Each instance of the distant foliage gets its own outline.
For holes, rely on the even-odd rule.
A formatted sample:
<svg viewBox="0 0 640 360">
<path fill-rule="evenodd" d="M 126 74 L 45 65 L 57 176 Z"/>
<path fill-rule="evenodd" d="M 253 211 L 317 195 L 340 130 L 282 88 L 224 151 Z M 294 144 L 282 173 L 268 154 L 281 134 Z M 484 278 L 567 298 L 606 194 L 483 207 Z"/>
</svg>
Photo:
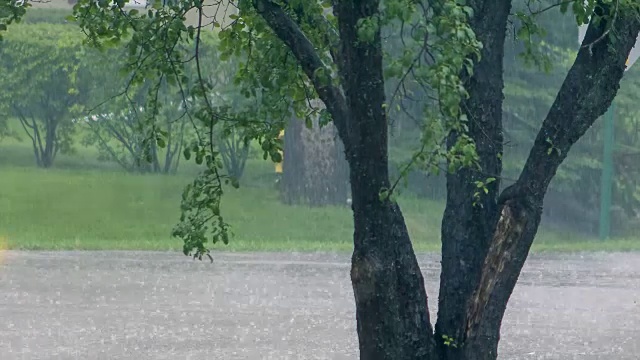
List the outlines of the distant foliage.
<svg viewBox="0 0 640 360">
<path fill-rule="evenodd" d="M 250 100 L 246 99 L 231 82 L 236 70 L 231 62 L 221 62 L 216 53 L 214 36 L 202 36 L 201 52 L 209 54 L 202 62 L 207 80 L 218 85 L 208 98 L 215 117 L 223 116 L 229 120 L 224 126 L 209 130 L 209 119 L 196 112 L 199 100 L 192 95 L 193 88 L 185 83 L 178 84 L 168 77 L 158 82 L 136 78 L 137 72 L 122 68 L 122 63 L 128 56 L 126 48 L 116 46 L 100 50 L 86 46 L 86 38 L 76 24 L 64 24 L 66 11 L 31 9 L 24 23 L 12 25 L 0 50 L 0 83 L 7 90 L 0 95 L 0 137 L 8 134 L 7 119 L 16 118 L 21 125 L 18 135 L 32 143 L 35 162 L 40 168 L 53 166 L 57 154 L 75 151 L 74 141 L 81 140 L 82 145 L 96 147 L 102 160 L 115 162 L 127 171 L 149 173 L 176 173 L 183 153 L 191 153 L 201 142 L 213 139 L 212 148 L 220 154 L 227 172 L 236 182 L 242 177 L 250 146 L 248 132 L 237 127 L 241 124 L 253 124 L 261 121 Z M 192 75 L 198 70 L 192 62 L 183 68 Z"/>
<path fill-rule="evenodd" d="M 72 151 L 72 136 L 75 131 L 71 121 L 78 105 L 84 102 L 89 95 L 87 84 L 79 80 L 79 74 L 83 57 L 82 40 L 81 32 L 77 28 L 61 25 L 29 24 L 31 25 L 14 25 L 7 33 L 0 49 L 0 85 L 7 91 L 0 92 L 0 112 L 3 117 L 14 117 L 18 119 L 26 136 L 32 144 L 36 165 L 46 168 L 52 166 L 57 154 Z"/>
<path fill-rule="evenodd" d="M 42 8 L 30 8 L 25 14 L 21 21 L 26 24 L 35 24 L 39 23 L 54 24 L 66 24 L 70 22 L 66 19 L 71 13 L 70 9 Z"/>
<path fill-rule="evenodd" d="M 118 163 L 124 169 L 131 172 L 173 174 L 177 172 L 181 153 L 189 135 L 186 118 L 183 114 L 184 108 L 179 95 L 169 87 L 165 85 L 158 92 L 159 101 L 164 105 L 157 115 L 157 128 L 151 129 L 145 127 L 145 119 L 148 115 L 147 102 L 145 98 L 149 92 L 143 87 L 129 90 L 130 96 L 123 96 L 107 97 L 103 104 L 93 109 L 89 115 L 78 120 L 87 131 L 83 141 L 85 145 L 94 146 L 100 151 L 101 159 Z M 159 134 L 154 137 L 149 135 L 150 131 Z"/>
</svg>

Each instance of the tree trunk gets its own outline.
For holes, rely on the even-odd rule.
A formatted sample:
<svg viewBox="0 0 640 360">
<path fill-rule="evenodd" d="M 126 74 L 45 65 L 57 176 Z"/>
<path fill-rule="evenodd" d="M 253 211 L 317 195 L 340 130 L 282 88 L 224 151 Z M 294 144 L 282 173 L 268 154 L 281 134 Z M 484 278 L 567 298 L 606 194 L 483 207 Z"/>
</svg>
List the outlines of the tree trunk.
<svg viewBox="0 0 640 360">
<path fill-rule="evenodd" d="M 435 338 L 444 359 L 457 359 L 462 348 L 445 345 L 445 336 L 458 344 L 463 340 L 466 320 L 466 305 L 480 278 L 482 265 L 493 234 L 498 215 L 497 202 L 502 166 L 501 157 L 503 150 L 502 117 L 503 91 L 503 68 L 504 46 L 507 22 L 511 7 L 511 0 L 495 1 L 476 0 L 471 2 L 475 16 L 469 23 L 483 45 L 480 62 L 476 59 L 472 78 L 464 75 L 469 97 L 462 106 L 469 120 L 469 135 L 474 139 L 482 171 L 466 168 L 447 175 L 447 199 L 441 227 L 442 255 L 442 267 Z M 499 327 L 487 329 L 484 335 L 484 352 L 488 359 L 495 358 L 499 337 Z M 485 181 L 489 176 L 497 179 L 488 186 L 488 193 L 482 196 L 478 205 L 474 206 L 474 193 L 478 191 L 475 181 Z M 457 134 L 451 134 L 447 145 L 452 146 L 457 141 Z"/>
<path fill-rule="evenodd" d="M 330 125 L 321 127 L 317 118 L 312 121 L 312 128 L 305 127 L 302 120 L 296 119 L 291 120 L 285 131 L 283 173 L 281 190 L 284 202 L 290 204 L 304 204 L 312 206 L 341 205 L 346 204 L 349 183 L 348 168 L 344 155 L 344 148 L 334 126 Z"/>
<path fill-rule="evenodd" d="M 46 119 L 45 130 L 44 149 L 42 149 L 40 158 L 41 160 L 41 166 L 44 168 L 50 168 L 53 164 L 55 158 L 57 143 L 56 142 L 57 121 L 50 119 Z"/>
<path fill-rule="evenodd" d="M 333 198 L 332 203 L 337 204 L 345 204 L 350 196 L 349 165 L 345 157 L 345 148 L 343 142 L 340 138 L 336 128 L 332 126 L 334 146 L 331 147 L 331 151 L 329 155 L 331 159 L 334 159 L 332 171 L 332 177 L 334 180 L 331 184 L 329 194 L 333 194 Z"/>
<path fill-rule="evenodd" d="M 342 71 L 346 84 L 345 94 L 350 107 L 350 116 L 347 121 L 349 140 L 348 152 L 354 219 L 354 251 L 352 259 L 351 276 L 356 305 L 357 326 L 361 359 L 388 360 L 430 359 L 432 354 L 432 333 L 424 281 L 413 250 L 401 211 L 397 204 L 380 198 L 380 191 L 390 188 L 387 153 L 387 121 L 384 109 L 384 93 L 381 60 L 382 56 L 379 39 L 372 44 L 347 45 L 342 49 L 346 56 Z M 358 7 L 345 4 L 340 6 L 337 12 L 344 44 L 356 44 L 356 24 L 358 19 L 371 15 L 373 10 L 367 6 Z"/>
<path fill-rule="evenodd" d="M 349 182 L 348 171 L 342 171 L 346 164 L 344 150 L 335 128 L 330 124 L 320 128 L 319 119 L 314 119 L 312 128 L 303 127 L 302 131 L 304 154 L 304 173 L 305 197 L 310 206 L 346 205 Z"/>
<path fill-rule="evenodd" d="M 401 211 L 397 205 L 387 201 L 382 202 L 375 196 L 369 196 L 359 189 L 360 184 L 367 183 L 369 190 L 374 183 L 383 179 L 364 178 L 354 174 L 352 178 L 354 221 L 355 226 L 351 276 L 356 305 L 356 315 L 360 354 L 361 359 L 400 360 L 433 359 L 432 331 L 429 318 L 427 298 L 423 278 L 413 251 Z M 363 165 L 354 167 L 370 174 Z"/>
<path fill-rule="evenodd" d="M 349 164 L 354 218 L 354 247 L 351 276 L 356 303 L 356 313 L 361 359 L 385 359 L 392 360 L 429 359 L 433 355 L 432 332 L 424 281 L 413 250 L 402 214 L 397 204 L 381 199 L 379 195 L 382 190 L 390 188 L 388 169 L 388 124 L 384 107 L 385 99 L 380 28 L 375 32 L 373 41 L 368 42 L 358 39 L 358 21 L 377 15 L 379 1 L 344 1 L 335 6 L 341 40 L 340 49 L 342 61 L 339 65 L 346 101 L 349 106 L 349 116 L 341 136 L 345 144 Z"/>
<path fill-rule="evenodd" d="M 299 203 L 304 194 L 304 181 L 305 177 L 304 166 L 304 160 L 305 156 L 302 144 L 302 130 L 303 126 L 302 122 L 292 118 L 285 129 L 283 143 L 283 151 L 282 176 L 280 186 L 280 193 L 283 203 L 291 205 Z"/>
<path fill-rule="evenodd" d="M 158 151 L 158 146 L 155 141 L 151 143 L 151 151 L 152 161 L 151 166 L 152 164 L 153 173 L 157 173 L 155 174 L 161 173 L 161 169 Z"/>
</svg>

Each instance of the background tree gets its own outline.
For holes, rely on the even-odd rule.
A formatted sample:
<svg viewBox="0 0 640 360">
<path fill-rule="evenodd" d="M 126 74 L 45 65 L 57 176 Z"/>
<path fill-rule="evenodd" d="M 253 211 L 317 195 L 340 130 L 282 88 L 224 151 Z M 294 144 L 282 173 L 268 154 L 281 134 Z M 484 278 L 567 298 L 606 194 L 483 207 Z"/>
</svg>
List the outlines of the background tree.
<svg viewBox="0 0 640 360">
<path fill-rule="evenodd" d="M 4 0 L 0 2 L 0 38 L 2 40 L 3 32 L 7 30 L 7 26 L 12 23 L 20 21 L 26 12 L 26 10 L 29 5 L 27 2 L 12 1 L 8 0 Z"/>
<path fill-rule="evenodd" d="M 76 28 L 62 25 L 34 25 L 13 25 L 13 30 L 7 33 L 0 49 L 0 77 L 3 88 L 7 90 L 0 95 L 0 103 L 4 116 L 17 118 L 33 146 L 34 155 L 37 166 L 47 168 L 51 166 L 59 152 L 68 152 L 72 150 L 72 141 L 73 127 L 71 122 L 74 105 L 80 104 L 87 95 L 87 90 L 83 83 L 77 81 L 78 72 L 83 55 L 81 48 L 82 38 L 80 31 Z"/>
<path fill-rule="evenodd" d="M 187 140 L 187 119 L 182 112 L 182 98 L 175 90 L 163 83 L 157 94 L 162 107 L 157 115 L 156 124 L 164 135 L 159 141 L 164 142 L 164 147 L 159 147 L 156 141 L 149 142 L 144 119 L 149 113 L 146 108 L 148 89 L 143 86 L 135 90 L 134 96 L 104 96 L 105 91 L 96 91 L 96 99 L 112 99 L 101 106 L 92 109 L 92 115 L 83 118 L 83 125 L 88 130 L 84 140 L 85 145 L 96 146 L 104 160 L 114 161 L 127 171 L 149 173 L 173 174 L 177 171 L 182 150 Z M 126 79 L 122 77 L 119 82 L 121 85 Z M 106 82 L 95 82 L 103 86 Z"/>
<path fill-rule="evenodd" d="M 246 162 L 249 156 L 250 148 L 249 140 L 241 134 L 238 134 L 238 130 L 230 127 L 226 132 L 222 131 L 219 137 L 218 147 L 219 149 L 224 168 L 226 169 L 230 177 L 238 181 L 241 179 L 244 173 Z"/>
<path fill-rule="evenodd" d="M 234 75 L 238 68 L 236 64 L 228 61 L 221 61 L 217 49 L 218 43 L 211 37 L 207 37 L 208 52 L 203 58 L 207 65 L 208 80 L 212 85 L 212 103 L 218 116 L 228 119 L 226 124 L 215 130 L 214 143 L 220 154 L 223 166 L 227 173 L 234 181 L 238 181 L 242 178 L 250 150 L 250 138 L 242 127 L 237 125 L 248 121 L 252 122 L 261 120 L 255 115 L 260 112 L 255 111 L 255 102 L 241 94 L 239 87 L 233 83 Z"/>
<path fill-rule="evenodd" d="M 307 123 L 302 120 L 294 118 L 289 121 L 285 129 L 284 144 L 284 159 L 282 181 L 280 188 L 282 200 L 288 204 L 304 204 L 312 206 L 341 205 L 346 205 L 349 193 L 348 165 L 344 158 L 344 148 L 335 127 L 326 125 L 323 120 L 317 116 L 308 119 Z"/>
<path fill-rule="evenodd" d="M 89 50 L 91 55 L 85 62 L 84 80 L 92 85 L 93 103 L 85 107 L 91 114 L 85 118 L 83 124 L 89 130 L 84 140 L 85 145 L 98 147 L 102 159 L 115 162 L 128 171 L 136 172 L 169 174 L 177 171 L 182 151 L 187 144 L 193 140 L 195 131 L 208 138 L 207 129 L 191 121 L 194 100 L 189 95 L 189 88 L 176 85 L 170 78 L 157 83 L 151 81 L 131 82 L 132 73 L 115 76 L 120 70 L 119 60 L 126 56 L 122 48 L 114 47 L 98 52 Z M 235 69 L 232 63 L 220 61 L 216 49 L 216 41 L 212 36 L 202 37 L 203 44 L 200 49 L 205 59 L 202 65 L 207 68 L 207 79 L 216 85 L 214 90 L 209 92 L 211 103 L 218 115 L 226 118 L 228 123 L 233 123 L 232 117 L 238 122 L 245 118 L 252 118 L 251 102 L 243 97 L 231 82 Z M 231 126 L 214 130 L 213 141 L 228 175 L 239 180 L 242 176 L 250 147 L 249 143 L 240 131 Z M 186 66 L 185 71 L 195 73 L 193 66 Z M 154 117 L 153 124 L 148 121 L 149 116 Z"/>
<path fill-rule="evenodd" d="M 571 5 L 579 23 L 590 22 L 588 33 L 543 123 L 517 181 L 500 193 L 503 147 L 503 74 L 504 42 L 511 9 L 511 1 L 470 1 L 467 7 L 455 1 L 432 2 L 388 1 L 382 6 L 377 0 L 335 1 L 330 12 L 316 2 L 283 2 L 256 0 L 239 2 L 238 20 L 220 32 L 222 53 L 246 56 L 237 76 L 246 93 L 261 100 L 262 110 L 274 115 L 269 123 L 248 127 L 261 144 L 266 156 L 279 161 L 278 134 L 291 112 L 291 101 L 302 91 L 322 100 L 344 144 L 353 198 L 354 240 L 351 275 L 355 297 L 361 359 L 495 359 L 503 314 L 540 223 L 544 196 L 550 182 L 572 146 L 608 107 L 617 91 L 627 57 L 640 30 L 637 2 L 625 1 L 562 2 L 558 6 L 564 11 Z M 391 198 L 396 187 L 389 179 L 387 116 L 381 26 L 401 26 L 397 23 L 413 23 L 406 52 L 388 62 L 393 77 L 412 71 L 415 81 L 424 86 L 425 94 L 435 99 L 425 111 L 420 148 L 408 163 L 436 169 L 444 159 L 447 163 L 447 200 L 442 229 L 442 270 L 437 321 L 434 333 L 429 317 L 426 291 L 400 208 Z M 134 55 L 141 51 L 152 60 L 135 62 L 143 76 L 183 75 L 172 65 L 184 60 L 169 50 L 184 36 L 194 39 L 194 59 L 198 63 L 200 26 L 189 27 L 171 20 L 194 8 L 200 10 L 199 26 L 203 24 L 202 4 L 187 2 L 160 8 L 150 16 L 123 13 L 117 6 L 86 1 L 76 7 L 76 13 L 93 40 L 120 38 L 125 29 L 134 28 L 133 40 L 127 43 Z M 184 191 L 181 222 L 173 233 L 184 240 L 184 254 L 208 255 L 207 240 L 228 242 L 227 226 L 220 214 L 220 200 L 223 190 L 212 141 L 192 147 L 197 162 L 206 162 L 208 168 Z M 207 99 L 210 85 L 198 72 L 196 89 L 203 101 L 197 112 L 210 129 L 225 121 L 212 110 Z M 531 27 L 531 14 L 515 14 L 518 19 Z M 292 104 L 297 113 L 306 105 L 301 102 Z M 533 41 L 526 41 L 525 50 L 531 54 Z M 526 31 L 534 38 L 538 35 L 529 27 Z"/>
</svg>

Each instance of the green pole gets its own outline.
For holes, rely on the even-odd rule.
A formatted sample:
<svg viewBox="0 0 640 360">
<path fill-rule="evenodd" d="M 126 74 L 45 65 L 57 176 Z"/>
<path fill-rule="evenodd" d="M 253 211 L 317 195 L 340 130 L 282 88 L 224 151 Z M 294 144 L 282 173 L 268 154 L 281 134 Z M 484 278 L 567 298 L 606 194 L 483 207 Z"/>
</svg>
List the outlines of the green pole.
<svg viewBox="0 0 640 360">
<path fill-rule="evenodd" d="M 610 237 L 610 211 L 612 200 L 613 168 L 614 127 L 615 107 L 615 100 L 614 100 L 604 117 L 603 148 L 603 159 L 601 180 L 600 207 L 599 236 L 602 241 Z"/>
</svg>

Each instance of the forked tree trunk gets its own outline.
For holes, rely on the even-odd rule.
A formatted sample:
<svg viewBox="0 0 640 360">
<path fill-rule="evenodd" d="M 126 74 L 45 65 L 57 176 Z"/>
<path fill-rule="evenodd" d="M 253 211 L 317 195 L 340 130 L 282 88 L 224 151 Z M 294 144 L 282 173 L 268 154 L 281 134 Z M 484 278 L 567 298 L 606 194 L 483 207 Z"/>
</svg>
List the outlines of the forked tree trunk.
<svg viewBox="0 0 640 360">
<path fill-rule="evenodd" d="M 473 175 L 466 170 L 450 176 L 448 180 L 449 195 L 443 223 L 443 266 L 438 323 L 436 327 L 436 340 L 440 345 L 442 359 L 485 360 L 496 360 L 501 324 L 507 305 L 536 234 L 541 219 L 544 196 L 550 182 L 572 146 L 610 105 L 619 87 L 626 59 L 640 30 L 640 18 L 631 12 L 618 13 L 611 32 L 617 35 L 616 41 L 607 36 L 607 21 L 590 26 L 581 49 L 560 90 L 542 126 L 519 179 L 499 195 L 494 186 L 482 201 L 483 207 L 472 206 L 471 181 L 500 174 L 500 163 L 495 160 L 502 151 L 497 141 L 501 139 L 500 113 L 495 98 L 501 99 L 501 84 L 494 81 L 503 70 L 495 66 L 502 63 L 495 57 L 501 52 L 502 43 L 496 41 L 496 34 L 504 39 L 504 25 L 496 19 L 501 2 L 485 1 L 486 5 L 476 10 L 489 10 L 492 17 L 480 15 L 472 24 L 484 43 L 483 60 L 476 64 L 474 75 L 469 81 L 470 99 L 465 106 L 471 119 L 470 134 L 476 142 L 484 172 Z M 457 336 L 461 346 L 454 348 L 444 346 L 440 337 L 448 332 Z M 599 15 L 606 15 L 609 9 L 601 5 L 597 11 Z M 494 34 L 494 38 L 487 38 L 488 34 Z"/>
<path fill-rule="evenodd" d="M 31 140 L 36 166 L 43 168 L 48 168 L 52 167 L 56 156 L 59 149 L 56 134 L 58 123 L 55 119 L 48 118 L 44 120 L 45 126 L 42 130 L 35 117 L 31 116 L 27 117 L 21 109 L 14 107 L 24 131 Z"/>
<path fill-rule="evenodd" d="M 617 35 L 614 41 L 608 34 L 606 21 L 591 25 L 584 42 L 593 45 L 581 49 L 544 123 L 518 181 L 498 196 L 498 181 L 489 187 L 489 194 L 473 207 L 474 180 L 500 176 L 502 147 L 501 122 L 502 90 L 502 59 L 506 21 L 510 8 L 510 1 L 481 0 L 469 1 L 476 11 L 472 26 L 484 44 L 483 55 L 467 85 L 471 96 L 463 105 L 470 119 L 469 132 L 476 142 L 483 172 L 460 171 L 448 178 L 447 208 L 443 222 L 443 268 L 438 322 L 434 336 L 429 319 L 427 298 L 422 276 L 412 248 L 403 217 L 397 205 L 379 198 L 380 191 L 389 187 L 387 148 L 387 120 L 383 109 L 384 95 L 380 33 L 375 33 L 373 41 L 360 41 L 357 37 L 357 22 L 378 15 L 379 0 L 357 0 L 334 2 L 334 11 L 338 20 L 340 43 L 332 52 L 339 68 L 342 88 L 336 87 L 317 75 L 327 71 L 315 49 L 294 21 L 276 4 L 268 0 L 252 0 L 255 8 L 277 35 L 292 51 L 330 112 L 344 144 L 350 171 L 355 231 L 351 275 L 356 303 L 357 327 L 361 360 L 496 360 L 501 323 L 508 301 L 525 261 L 540 221 L 543 198 L 550 181 L 571 147 L 609 106 L 619 86 L 626 58 L 640 30 L 640 16 L 624 11 L 617 14 L 611 33 Z M 447 336 L 456 346 L 448 346 L 442 339 Z M 601 7 L 597 11 L 606 13 L 608 9 Z"/>
</svg>

